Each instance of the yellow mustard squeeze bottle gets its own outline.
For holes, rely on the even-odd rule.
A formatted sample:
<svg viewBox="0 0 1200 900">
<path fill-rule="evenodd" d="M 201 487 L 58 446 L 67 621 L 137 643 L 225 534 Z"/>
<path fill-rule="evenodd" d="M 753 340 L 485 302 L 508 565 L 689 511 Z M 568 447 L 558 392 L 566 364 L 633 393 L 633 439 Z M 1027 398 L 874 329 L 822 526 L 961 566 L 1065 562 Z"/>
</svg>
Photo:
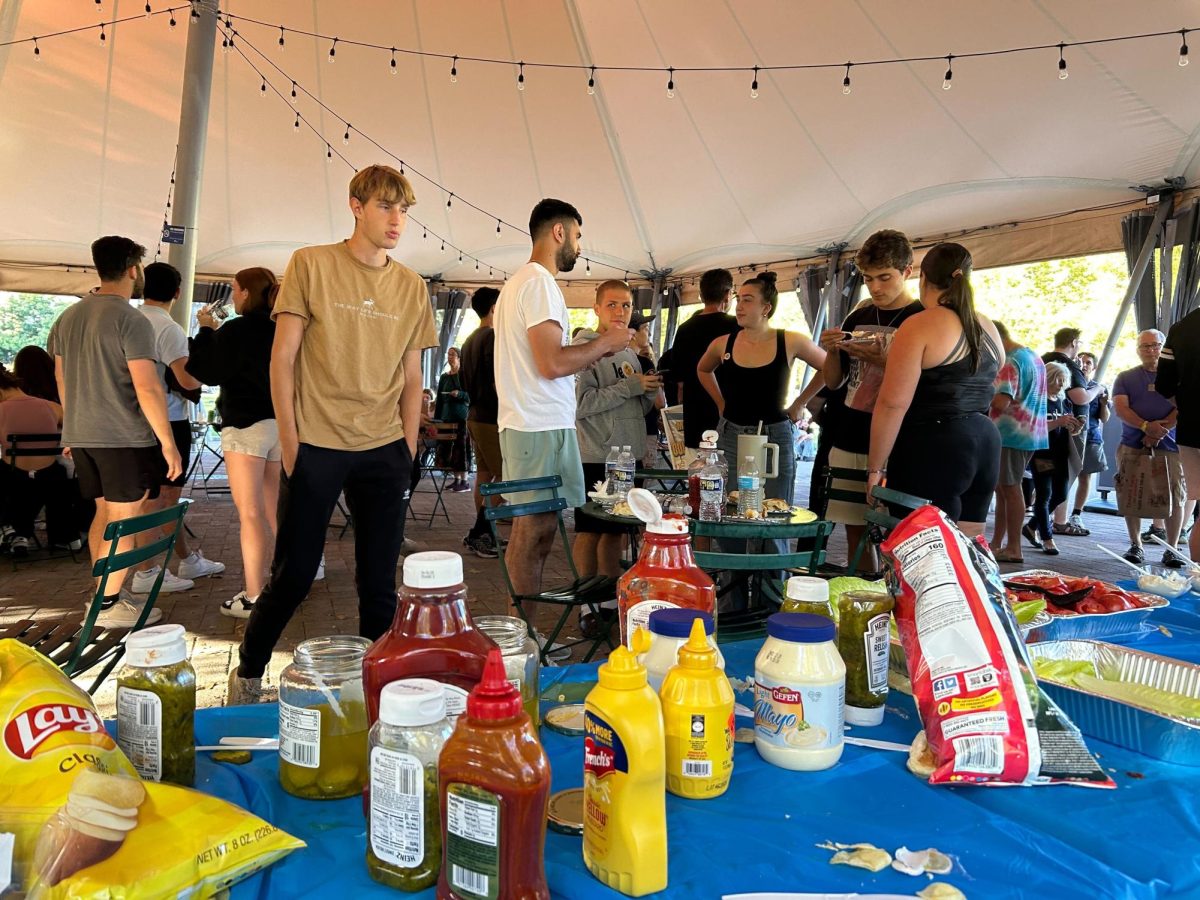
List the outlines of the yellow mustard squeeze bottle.
<svg viewBox="0 0 1200 900">
<path fill-rule="evenodd" d="M 708 642 L 703 619 L 697 618 L 693 622 L 688 641 L 679 648 L 677 664 L 669 669 L 661 689 L 666 747 L 666 788 L 672 793 L 686 798 L 701 799 L 716 797 L 727 791 L 733 768 L 734 721 L 734 692 L 726 674 L 716 666 L 716 651 Z"/>
<path fill-rule="evenodd" d="M 662 711 L 659 700 L 648 685 L 646 671 L 625 646 L 617 647 L 598 671 L 598 683 L 585 699 L 584 814 L 583 856 L 589 871 L 605 885 L 635 898 L 667 888 L 667 841 L 665 803 L 665 749 Z"/>
</svg>

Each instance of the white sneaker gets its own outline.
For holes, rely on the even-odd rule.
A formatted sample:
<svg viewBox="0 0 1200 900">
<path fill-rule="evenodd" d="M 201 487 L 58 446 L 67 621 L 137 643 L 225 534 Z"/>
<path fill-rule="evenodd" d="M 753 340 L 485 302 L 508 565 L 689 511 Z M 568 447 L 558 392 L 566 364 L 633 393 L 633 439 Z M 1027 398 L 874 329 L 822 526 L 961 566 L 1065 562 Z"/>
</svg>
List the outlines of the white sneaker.
<svg viewBox="0 0 1200 900">
<path fill-rule="evenodd" d="M 236 667 L 230 672 L 226 706 L 234 706 L 270 702 L 275 699 L 274 690 L 262 684 L 262 678 L 245 678 L 238 675 Z"/>
<path fill-rule="evenodd" d="M 226 567 L 223 563 L 206 559 L 201 551 L 192 551 L 188 557 L 179 562 L 177 569 L 179 578 L 193 580 L 197 578 L 223 573 Z"/>
<path fill-rule="evenodd" d="M 252 599 L 247 596 L 246 592 L 242 591 L 229 600 L 223 601 L 220 612 L 224 615 L 240 619 L 248 619 L 252 612 L 257 598 Z"/>
<path fill-rule="evenodd" d="M 95 625 L 106 628 L 130 628 L 134 626 L 142 612 L 146 600 L 137 600 L 130 596 L 127 591 L 122 590 L 119 598 L 114 605 L 98 614 Z M 156 607 L 151 610 L 146 619 L 144 626 L 152 625 L 161 620 L 162 616 L 162 611 Z"/>
<path fill-rule="evenodd" d="M 325 580 L 325 557 L 323 553 L 315 576 L 313 581 L 321 581 Z"/>
<path fill-rule="evenodd" d="M 131 591 L 136 594 L 148 594 L 152 589 L 159 572 L 160 567 L 156 566 L 148 570 L 135 572 L 131 580 Z M 184 591 L 192 589 L 195 585 L 193 581 L 175 576 L 170 570 L 166 570 L 158 593 L 167 593 Z"/>
</svg>

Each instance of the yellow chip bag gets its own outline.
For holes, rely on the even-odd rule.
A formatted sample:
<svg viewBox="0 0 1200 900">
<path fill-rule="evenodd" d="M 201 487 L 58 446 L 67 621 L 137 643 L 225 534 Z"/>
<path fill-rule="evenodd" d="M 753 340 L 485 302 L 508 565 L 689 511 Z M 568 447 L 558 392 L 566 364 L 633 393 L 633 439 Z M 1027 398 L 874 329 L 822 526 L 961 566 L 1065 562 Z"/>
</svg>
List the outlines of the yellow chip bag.
<svg viewBox="0 0 1200 900">
<path fill-rule="evenodd" d="M 33 898 L 154 898 L 183 895 L 206 899 L 305 844 L 228 802 L 189 789 L 140 780 L 131 764 L 106 731 L 88 695 L 73 684 L 49 659 L 14 640 L 0 640 L 0 833 L 14 834 L 13 884 Z"/>
</svg>

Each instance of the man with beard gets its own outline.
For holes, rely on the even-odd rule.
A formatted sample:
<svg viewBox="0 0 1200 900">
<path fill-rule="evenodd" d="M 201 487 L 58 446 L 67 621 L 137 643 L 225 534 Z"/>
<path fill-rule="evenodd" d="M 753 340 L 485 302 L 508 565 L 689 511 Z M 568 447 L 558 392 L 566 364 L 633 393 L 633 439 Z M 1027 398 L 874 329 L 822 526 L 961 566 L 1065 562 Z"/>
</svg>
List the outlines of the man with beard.
<svg viewBox="0 0 1200 900">
<path fill-rule="evenodd" d="M 565 299 L 554 276 L 572 270 L 580 254 L 582 217 L 573 206 L 561 200 L 543 199 L 532 210 L 529 227 L 533 244 L 531 258 L 504 284 L 495 311 L 495 368 L 498 403 L 498 422 L 504 481 L 560 474 L 563 484 L 559 492 L 571 507 L 581 507 L 587 498 L 576 431 L 575 375 L 601 358 L 626 348 L 635 333 L 628 327 L 612 327 L 593 341 L 569 346 L 570 329 Z M 543 566 L 552 546 L 556 529 L 556 514 L 544 513 L 516 518 L 506 554 L 515 592 L 526 595 L 541 592 Z M 508 498 L 516 503 L 550 498 L 550 491 L 519 493 Z M 536 604 L 524 605 L 530 621 L 535 620 Z"/>
</svg>

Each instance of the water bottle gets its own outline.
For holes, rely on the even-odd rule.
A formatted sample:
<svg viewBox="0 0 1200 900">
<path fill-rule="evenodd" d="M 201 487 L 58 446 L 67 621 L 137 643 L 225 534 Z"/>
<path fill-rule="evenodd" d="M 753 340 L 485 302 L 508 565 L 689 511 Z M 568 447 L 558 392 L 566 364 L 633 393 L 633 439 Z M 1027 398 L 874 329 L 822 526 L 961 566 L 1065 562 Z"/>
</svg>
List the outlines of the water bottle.
<svg viewBox="0 0 1200 900">
<path fill-rule="evenodd" d="M 615 494 L 617 490 L 614 472 L 618 464 L 620 453 L 618 446 L 612 446 L 605 460 L 605 483 L 604 492 L 610 494 Z"/>
<path fill-rule="evenodd" d="M 725 499 L 727 500 L 729 491 L 731 488 L 729 465 L 725 455 L 725 451 L 717 449 L 717 463 L 721 471 L 726 495 Z"/>
<path fill-rule="evenodd" d="M 738 512 L 741 517 L 759 518 L 762 514 L 762 504 L 763 494 L 762 481 L 754 455 L 749 455 L 744 458 L 738 477 Z M 754 514 L 750 515 L 752 509 Z"/>
<path fill-rule="evenodd" d="M 628 495 L 628 491 L 634 487 L 634 475 L 636 468 L 635 460 L 630 445 L 623 445 L 617 463 L 613 470 L 614 486 L 614 494 L 623 499 Z"/>
<path fill-rule="evenodd" d="M 720 522 L 725 499 L 724 492 L 724 479 L 715 449 L 708 451 L 707 460 L 699 475 L 699 484 L 700 500 L 698 513 L 700 521 L 709 522 Z"/>
</svg>

